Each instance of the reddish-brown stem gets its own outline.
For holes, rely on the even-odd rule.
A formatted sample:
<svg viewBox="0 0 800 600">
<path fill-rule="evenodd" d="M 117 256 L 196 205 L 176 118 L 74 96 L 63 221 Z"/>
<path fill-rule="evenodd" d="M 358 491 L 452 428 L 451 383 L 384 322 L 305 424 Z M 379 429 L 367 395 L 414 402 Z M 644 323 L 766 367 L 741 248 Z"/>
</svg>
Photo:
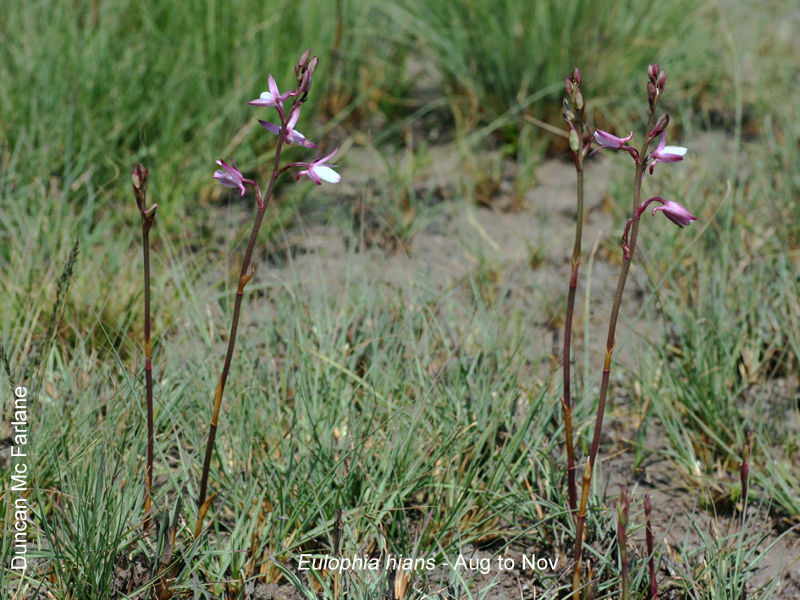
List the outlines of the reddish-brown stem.
<svg viewBox="0 0 800 600">
<path fill-rule="evenodd" d="M 581 574 L 581 568 L 582 556 L 581 551 L 584 532 L 587 502 L 588 502 L 588 491 L 591 481 L 591 472 L 590 463 L 587 462 L 584 469 L 583 478 L 581 499 L 576 523 L 575 560 L 575 564 L 573 570 L 573 589 L 572 594 L 573 600 L 580 600 Z"/>
<path fill-rule="evenodd" d="M 573 426 L 570 382 L 571 378 L 570 358 L 571 354 L 572 325 L 573 321 L 575 299 L 581 255 L 581 246 L 583 215 L 583 177 L 582 160 L 576 159 L 577 187 L 577 208 L 575 238 L 573 248 L 571 263 L 571 273 L 568 292 L 565 321 L 564 344 L 562 362 L 563 384 L 563 399 L 562 406 L 564 415 L 565 431 L 565 442 L 567 455 L 568 501 L 570 511 L 574 514 L 577 506 L 577 496 L 575 476 L 575 461 L 573 435 Z"/>
<path fill-rule="evenodd" d="M 283 146 L 286 123 L 285 118 L 282 114 L 282 127 L 279 133 L 276 147 L 272 173 L 266 193 L 263 198 L 259 198 L 258 207 L 251 231 L 249 241 L 244 253 L 235 300 L 234 308 L 227 348 L 223 367 L 216 386 L 213 409 L 206 446 L 198 500 L 198 518 L 195 528 L 195 537 L 199 536 L 207 510 L 201 510 L 206 501 L 207 485 L 220 410 L 224 391 L 232 360 L 236 339 L 244 288 L 254 273 L 251 267 L 252 255 L 265 212 L 269 203 L 278 177 L 282 171 L 279 167 L 280 154 Z"/>
<path fill-rule="evenodd" d="M 649 573 L 649 596 L 650 600 L 657 600 L 658 596 L 658 588 L 656 578 L 654 547 L 654 540 L 651 523 L 651 503 L 649 494 L 645 494 L 644 504 L 646 523 L 646 542 L 648 555 Z"/>
<path fill-rule="evenodd" d="M 740 471 L 740 478 L 742 489 L 742 502 L 741 523 L 743 528 L 746 518 L 746 511 L 749 489 L 749 477 L 750 469 L 749 464 L 754 438 L 754 431 L 748 428 L 746 431 L 746 439 L 742 455 L 742 461 Z"/>
<path fill-rule="evenodd" d="M 154 422 L 153 385 L 151 351 L 151 320 L 150 297 L 150 272 L 149 249 L 149 230 L 153 221 L 143 217 L 143 245 L 145 324 L 144 334 L 145 338 L 145 369 L 146 391 L 147 423 L 147 447 L 144 512 L 145 516 L 143 527 L 145 533 L 149 530 L 152 499 L 152 488 L 154 452 Z"/>
<path fill-rule="evenodd" d="M 621 566 L 621 599 L 626 600 L 630 599 L 629 581 L 630 563 L 627 548 L 627 529 L 630 501 L 627 488 L 623 486 L 621 492 L 618 505 L 618 525 L 617 529 Z"/>
<path fill-rule="evenodd" d="M 583 161 L 591 145 L 591 136 L 587 130 L 584 100 L 580 89 L 581 79 L 579 70 L 576 68 L 565 80 L 565 88 L 566 96 L 563 101 L 563 116 L 569 127 L 569 145 L 576 172 L 576 194 L 577 198 L 575 235 L 571 260 L 571 271 L 568 290 L 564 329 L 564 343 L 562 359 L 563 390 L 562 405 L 564 420 L 565 442 L 567 457 L 567 474 L 568 504 L 571 516 L 575 518 L 577 499 L 575 475 L 575 458 L 573 434 L 573 417 L 571 393 L 571 353 L 572 331 L 575 300 L 581 256 L 584 189 Z"/>
<path fill-rule="evenodd" d="M 143 532 L 147 535 L 151 522 L 153 457 L 154 451 L 154 420 L 151 339 L 150 265 L 149 248 L 149 232 L 154 223 L 157 204 L 147 210 L 146 193 L 146 186 L 148 171 L 141 164 L 137 164 L 132 173 L 133 189 L 135 197 L 142 219 L 142 234 L 144 285 L 144 320 L 146 404 L 147 418 L 147 447 L 146 464 Z"/>
</svg>

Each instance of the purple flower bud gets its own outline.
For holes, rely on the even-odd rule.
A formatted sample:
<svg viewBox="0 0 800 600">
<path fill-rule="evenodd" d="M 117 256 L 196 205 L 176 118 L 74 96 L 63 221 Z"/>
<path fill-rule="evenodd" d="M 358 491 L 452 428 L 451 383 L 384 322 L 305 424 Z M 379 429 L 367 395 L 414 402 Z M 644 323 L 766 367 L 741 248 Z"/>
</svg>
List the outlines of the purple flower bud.
<svg viewBox="0 0 800 600">
<path fill-rule="evenodd" d="M 665 85 L 666 71 L 662 69 L 657 83 L 657 87 L 659 90 L 663 90 Z"/>
<path fill-rule="evenodd" d="M 574 85 L 572 80 L 571 77 L 566 77 L 565 80 L 565 92 L 567 96 L 571 96 L 574 92 Z"/>
<path fill-rule="evenodd" d="M 653 63 L 648 65 L 648 77 L 654 84 L 657 80 L 659 73 L 659 67 L 658 63 Z"/>
<path fill-rule="evenodd" d="M 133 190 L 138 194 L 145 191 L 148 174 L 148 170 L 144 166 L 139 163 L 138 162 L 131 173 Z"/>
<path fill-rule="evenodd" d="M 305 94 L 307 94 L 310 89 L 312 73 L 311 70 L 305 70 L 300 80 L 298 87 L 298 94 L 302 95 L 302 99 L 301 101 L 305 99 Z"/>
<path fill-rule="evenodd" d="M 294 73 L 297 77 L 298 83 L 300 80 L 301 72 L 305 71 L 308 64 L 308 59 L 311 58 L 311 47 L 300 56 L 300 60 L 297 63 L 294 68 Z"/>
<path fill-rule="evenodd" d="M 572 79 L 575 83 L 575 84 L 579 86 L 582 82 L 580 72 L 579 70 L 576 66 L 572 74 Z"/>
<path fill-rule="evenodd" d="M 579 91 L 581 90 L 576 88 L 575 95 L 575 106 L 578 111 L 582 111 L 584 107 L 584 103 L 581 91 Z"/>
<path fill-rule="evenodd" d="M 671 221 L 681 228 L 689 224 L 697 218 L 688 211 L 688 210 L 678 203 L 673 201 L 664 201 L 659 198 L 656 200 L 662 202 L 664 204 L 653 209 L 652 214 L 653 216 L 657 212 L 662 212 Z"/>
<path fill-rule="evenodd" d="M 135 167 L 131 172 L 132 184 L 137 206 L 144 219 L 151 224 L 158 204 L 154 204 L 148 209 L 146 206 L 146 186 L 148 175 L 148 170 L 142 164 L 137 163 Z"/>
<path fill-rule="evenodd" d="M 579 152 L 580 146 L 580 141 L 579 136 L 577 130 L 571 126 L 569 134 L 569 146 L 571 151 L 575 153 Z"/>
<path fill-rule="evenodd" d="M 664 113 L 658 120 L 654 128 L 650 133 L 648 137 L 652 139 L 660 135 L 664 132 L 668 125 L 670 121 L 669 114 Z"/>
<path fill-rule="evenodd" d="M 648 102 L 651 106 L 651 110 L 657 96 L 657 90 L 655 84 L 652 82 L 648 82 L 647 87 Z"/>
<path fill-rule="evenodd" d="M 576 117 L 570 106 L 569 102 L 567 98 L 563 98 L 562 105 L 562 115 L 564 119 L 567 123 L 574 124 Z"/>
</svg>

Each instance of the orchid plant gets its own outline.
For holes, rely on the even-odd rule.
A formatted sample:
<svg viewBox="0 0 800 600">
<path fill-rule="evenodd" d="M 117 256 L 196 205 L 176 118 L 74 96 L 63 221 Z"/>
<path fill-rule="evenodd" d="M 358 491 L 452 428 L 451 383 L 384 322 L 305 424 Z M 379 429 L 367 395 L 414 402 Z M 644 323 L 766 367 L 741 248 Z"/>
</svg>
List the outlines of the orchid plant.
<svg viewBox="0 0 800 600">
<path fill-rule="evenodd" d="M 221 185 L 238 190 L 241 196 L 246 195 L 248 186 L 255 191 L 257 207 L 248 243 L 243 256 L 227 348 L 222 370 L 216 387 L 198 498 L 198 515 L 194 533 L 196 539 L 202 531 L 203 522 L 213 496 L 207 497 L 208 478 L 218 422 L 225 387 L 233 356 L 244 289 L 254 274 L 252 255 L 265 212 L 272 198 L 276 182 L 281 174 L 291 169 L 298 169 L 295 181 L 304 176 L 320 186 L 322 182 L 337 183 L 342 179 L 329 162 L 337 154 L 338 148 L 325 156 L 308 162 L 290 162 L 281 166 L 281 154 L 284 146 L 293 144 L 310 149 L 318 147 L 295 128 L 311 87 L 313 74 L 318 64 L 318 59 L 307 50 L 301 57 L 295 68 L 297 89 L 281 93 L 273 76 L 268 76 L 268 90 L 261 93 L 260 97 L 249 102 L 250 105 L 276 109 L 279 124 L 258 119 L 263 128 L 277 136 L 271 175 L 264 193 L 255 181 L 245 177 L 233 161 L 229 163 L 221 159 L 216 162 L 221 168 L 215 171 L 213 176 Z"/>
<path fill-rule="evenodd" d="M 603 370 L 598 405 L 589 457 L 584 470 L 580 501 L 577 514 L 572 593 L 574 600 L 579 600 L 581 587 L 582 549 L 589 491 L 598 452 L 608 391 L 618 317 L 624 291 L 637 243 L 641 218 L 650 204 L 658 204 L 650 214 L 661 213 L 680 228 L 688 225 L 696 219 L 688 210 L 676 201 L 654 196 L 644 201 L 640 200 L 643 177 L 648 173 L 652 175 L 657 164 L 683 161 L 687 148 L 666 145 L 666 131 L 671 118 L 666 113 L 657 118 L 657 106 L 665 87 L 666 73 L 657 63 L 649 65 L 647 89 L 649 117 L 646 136 L 639 149 L 630 144 L 634 136 L 633 130 L 623 138 L 599 129 L 587 139 L 582 107 L 584 99 L 575 92 L 576 85 L 580 85 L 580 78 L 573 75 L 567 79 L 567 98 L 565 102 L 565 118 L 570 127 L 570 145 L 579 175 L 578 201 L 579 213 L 576 228 L 579 233 L 582 225 L 582 160 L 589 152 L 593 143 L 597 145 L 592 154 L 602 149 L 626 152 L 634 163 L 634 180 L 631 211 L 621 238 L 622 263 L 609 321 Z M 567 370 L 565 377 L 565 428 L 567 436 L 568 474 L 574 467 L 571 414 L 567 398 L 569 388 L 566 379 L 569 375 Z M 570 283 L 570 293 L 574 302 L 574 281 L 577 277 L 576 256 L 579 248 L 573 252 L 573 268 Z M 565 337 L 564 363 L 568 369 L 569 357 L 568 350 L 569 338 Z M 654 140 L 659 140 L 655 150 L 648 151 Z M 570 510 L 574 511 L 574 496 L 570 495 Z M 577 234 L 576 246 L 581 239 Z M 569 312 L 566 320 L 572 321 Z"/>
</svg>

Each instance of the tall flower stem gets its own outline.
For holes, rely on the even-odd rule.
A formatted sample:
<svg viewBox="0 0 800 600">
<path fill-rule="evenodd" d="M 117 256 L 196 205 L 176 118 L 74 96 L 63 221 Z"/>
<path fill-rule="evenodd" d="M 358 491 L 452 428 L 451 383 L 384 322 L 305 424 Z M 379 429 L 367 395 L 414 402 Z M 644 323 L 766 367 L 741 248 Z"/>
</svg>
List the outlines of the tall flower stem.
<svg viewBox="0 0 800 600">
<path fill-rule="evenodd" d="M 638 153 L 633 153 L 635 165 L 634 188 L 630 221 L 630 230 L 626 225 L 626 236 L 623 240 L 623 260 L 613 301 L 609 322 L 601 384 L 592 442 L 588 461 L 584 474 L 580 506 L 577 521 L 574 557 L 573 584 L 573 600 L 579 600 L 582 562 L 582 549 L 586 516 L 586 509 L 596 458 L 598 453 L 610 377 L 612 358 L 615 347 L 617 322 L 622 299 L 636 245 L 641 214 L 639 210 L 642 180 L 644 173 L 644 163 L 648 147 L 652 138 L 648 135 Z M 655 107 L 651 105 L 650 116 L 647 130 L 652 131 L 655 124 Z"/>
<path fill-rule="evenodd" d="M 630 499 L 627 488 L 623 485 L 618 503 L 618 525 L 617 529 L 621 568 L 621 600 L 630 600 L 629 580 L 630 566 L 630 561 L 627 549 L 627 529 L 629 514 Z"/>
<path fill-rule="evenodd" d="M 570 129 L 569 136 L 569 145 L 576 172 L 576 192 L 577 198 L 575 235 L 571 260 L 571 272 L 568 289 L 564 331 L 564 342 L 562 359 L 563 393 L 562 405 L 565 430 L 565 444 L 567 457 L 568 504 L 571 514 L 575 515 L 577 500 L 575 473 L 575 462 L 571 392 L 571 345 L 575 298 L 581 257 L 584 195 L 584 179 L 583 162 L 588 152 L 591 142 L 591 136 L 586 125 L 585 107 L 580 87 L 582 78 L 577 68 L 565 80 L 565 94 L 563 109 L 563 117 Z"/>
<path fill-rule="evenodd" d="M 137 164 L 132 173 L 132 183 L 135 196 L 142 220 L 143 269 L 144 273 L 144 320 L 146 404 L 147 416 L 147 446 L 144 507 L 145 517 L 143 524 L 144 534 L 148 532 L 151 520 L 153 459 L 154 451 L 154 421 L 151 337 L 150 267 L 149 244 L 149 232 L 154 223 L 157 204 L 147 210 L 146 203 L 146 184 L 148 172 L 141 164 Z"/>
<path fill-rule="evenodd" d="M 272 196 L 275 184 L 280 173 L 279 164 L 287 123 L 286 119 L 282 114 L 282 126 L 278 138 L 276 147 L 272 173 L 267 190 L 262 199 L 259 192 L 258 207 L 251 231 L 249 240 L 243 256 L 238 285 L 235 297 L 234 309 L 223 367 L 217 383 L 214 398 L 214 403 L 207 441 L 198 500 L 198 516 L 194 533 L 196 539 L 202 531 L 203 523 L 209 504 L 206 497 L 209 472 L 224 391 L 231 364 L 236 341 L 242 301 L 245 287 L 253 275 L 254 269 L 251 265 L 253 252 L 267 207 Z"/>
<path fill-rule="evenodd" d="M 577 211 L 575 237 L 571 261 L 571 273 L 567 298 L 564 332 L 564 344 L 562 362 L 563 384 L 563 409 L 565 429 L 565 442 L 567 455 L 568 499 L 569 508 L 572 513 L 576 511 L 577 497 L 575 471 L 575 461 L 571 396 L 571 345 L 575 298 L 581 257 L 581 248 L 583 217 L 583 169 L 581 164 L 576 163 L 577 185 Z"/>
<path fill-rule="evenodd" d="M 644 503 L 646 526 L 646 544 L 648 556 L 649 592 L 649 600 L 658 600 L 658 589 L 656 577 L 654 546 L 654 540 L 651 521 L 651 502 L 649 494 L 645 494 Z"/>
<path fill-rule="evenodd" d="M 754 441 L 754 432 L 750 427 L 746 431 L 746 439 L 742 455 L 742 460 L 740 468 L 740 478 L 742 490 L 741 528 L 744 528 L 746 521 L 746 514 L 747 506 L 750 468 L 749 463 Z"/>
</svg>

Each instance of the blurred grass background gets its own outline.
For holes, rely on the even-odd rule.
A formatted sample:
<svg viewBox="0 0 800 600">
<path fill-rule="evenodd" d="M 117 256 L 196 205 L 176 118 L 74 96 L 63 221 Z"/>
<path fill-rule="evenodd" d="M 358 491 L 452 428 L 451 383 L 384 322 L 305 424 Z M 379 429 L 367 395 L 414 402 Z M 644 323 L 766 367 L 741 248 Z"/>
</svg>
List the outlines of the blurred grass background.
<svg viewBox="0 0 800 600">
<path fill-rule="evenodd" d="M 251 199 L 231 199 L 211 178 L 217 158 L 234 158 L 250 177 L 264 178 L 273 141 L 255 122 L 264 114 L 249 106 L 273 72 L 282 91 L 293 80 L 292 65 L 308 46 L 321 60 L 299 129 L 326 148 L 341 145 L 340 172 L 362 190 L 306 195 L 312 186 L 284 186 L 263 243 L 275 240 L 294 219 L 331 221 L 353 198 L 364 196 L 396 236 L 408 242 L 434 208 L 418 180 L 455 146 L 465 171 L 450 174 L 453 202 L 462 206 L 499 192 L 500 159 L 513 162 L 515 195 L 535 184 L 534 168 L 544 156 L 563 156 L 564 142 L 533 123 L 538 120 L 559 128 L 563 77 L 576 65 L 582 69 L 590 117 L 595 125 L 626 132 L 643 120 L 642 83 L 646 63 L 658 60 L 669 72 L 665 107 L 673 115 L 672 135 L 693 150 L 687 169 L 659 173 L 659 181 L 701 217 L 699 227 L 665 231 L 643 242 L 640 259 L 650 285 L 640 313 L 663 316 L 663 338 L 635 341 L 638 360 L 616 384 L 649 409 L 634 441 L 638 464 L 653 455 L 668 457 L 678 481 L 713 509 L 737 503 L 737 467 L 747 427 L 755 429 L 754 494 L 784 524 L 800 517 L 796 376 L 799 352 L 800 139 L 798 10 L 776 1 L 754 12 L 745 2 L 557 2 L 376 0 L 195 2 L 35 0 L 6 9 L 0 19 L 0 331 L 9 377 L 38 389 L 33 446 L 40 560 L 22 585 L 31 593 L 43 584 L 58 597 L 95 598 L 111 595 L 117 568 L 149 545 L 138 536 L 144 446 L 141 371 L 140 241 L 128 173 L 137 160 L 151 169 L 150 200 L 161 205 L 154 242 L 155 358 L 158 370 L 157 503 L 163 523 L 181 495 L 189 526 L 210 397 L 231 308 L 230 280 L 247 226 Z M 178 533 L 184 562 L 175 586 L 198 597 L 237 596 L 254 581 L 292 581 L 285 565 L 298 552 L 333 548 L 337 520 L 344 511 L 340 550 L 450 555 L 465 544 L 522 537 L 543 548 L 569 547 L 571 523 L 564 517 L 557 396 L 530 373 L 525 306 L 502 304 L 501 265 L 479 264 L 458 293 L 422 283 L 387 294 L 364 274 L 352 274 L 345 290 L 269 280 L 254 283 L 246 309 L 250 326 L 241 336 L 212 475 L 213 488 L 227 491 L 217 505 L 210 541 L 192 545 L 187 525 Z M 711 541 L 684 556 L 703 554 L 716 571 L 681 570 L 678 586 L 690 598 L 739 589 L 758 560 L 749 537 Z M 595 557 L 603 574 L 600 595 L 614 596 L 619 572 L 609 513 L 592 510 Z M 341 583 L 352 597 L 375 597 L 377 583 L 352 579 Z M 297 587 L 333 598 L 330 577 Z M 625 197 L 628 176 L 618 171 L 609 196 Z M 729 576 L 723 561 L 748 555 L 748 566 Z M 471 586 L 456 576 L 445 584 L 465 596 Z M 11 586 L 4 544 L 0 588 Z M 657 450 L 645 444 L 648 430 L 663 438 Z M 594 410 L 587 380 L 586 422 Z M 78 256 L 64 268 L 77 239 Z M 770 598 L 768 587 L 750 594 Z"/>
<path fill-rule="evenodd" d="M 579 64 L 588 74 L 586 94 L 605 119 L 618 120 L 637 108 L 640 74 L 649 61 L 660 60 L 670 66 L 672 99 L 677 105 L 695 102 L 725 83 L 714 76 L 716 61 L 695 59 L 722 53 L 721 43 L 705 33 L 714 20 L 714 9 L 683 0 L 650 6 L 637 2 L 607 3 L 588 10 L 580 3 L 401 2 L 392 7 L 373 0 L 338 0 L 321 4 L 301 1 L 253 2 L 198 2 L 188 11 L 185 5 L 154 2 L 39 1 L 6 12 L 3 24 L 1 109 L 5 189 L 17 193 L 37 184 L 58 189 L 74 203 L 103 211 L 136 160 L 151 165 L 162 200 L 182 207 L 207 185 L 215 156 L 236 152 L 240 164 L 252 165 L 268 151 L 270 141 L 254 124 L 254 109 L 245 103 L 266 87 L 266 75 L 272 72 L 283 87 L 292 81 L 292 66 L 304 49 L 313 48 L 321 63 L 307 114 L 319 119 L 324 137 L 335 123 L 347 123 L 346 134 L 374 134 L 427 103 L 447 100 L 445 117 L 455 119 L 459 136 L 490 124 L 514 140 L 525 126 L 522 114 L 559 119 L 563 74 Z"/>
</svg>

